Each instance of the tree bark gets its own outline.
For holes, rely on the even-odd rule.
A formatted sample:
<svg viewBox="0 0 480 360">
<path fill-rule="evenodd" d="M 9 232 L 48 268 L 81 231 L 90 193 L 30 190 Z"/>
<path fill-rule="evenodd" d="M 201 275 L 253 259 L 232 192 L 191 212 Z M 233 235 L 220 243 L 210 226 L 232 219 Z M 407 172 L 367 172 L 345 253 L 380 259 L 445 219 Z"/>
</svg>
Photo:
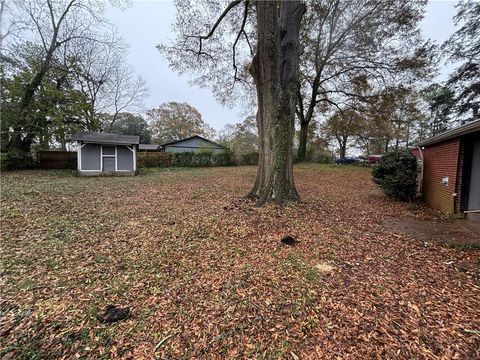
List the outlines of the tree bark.
<svg viewBox="0 0 480 360">
<path fill-rule="evenodd" d="M 303 121 L 300 122 L 299 144 L 297 159 L 299 161 L 304 161 L 306 157 L 306 153 L 308 138 L 308 128 L 309 122 Z"/>
<path fill-rule="evenodd" d="M 297 157 L 298 161 L 303 161 L 306 157 L 306 151 L 308 140 L 308 128 L 311 121 L 313 117 L 316 106 L 317 106 L 318 88 L 320 84 L 320 78 L 323 68 L 323 64 L 317 71 L 317 73 L 313 82 L 312 89 L 308 106 L 306 113 L 304 113 L 304 107 L 302 101 L 302 94 L 299 88 L 297 97 L 298 96 L 297 100 L 299 103 L 300 110 L 299 114 L 301 130 L 300 131 L 299 145 Z"/>
<path fill-rule="evenodd" d="M 346 142 L 344 142 L 342 141 L 340 145 L 339 154 L 341 160 L 345 159 L 346 155 Z"/>
<path fill-rule="evenodd" d="M 348 142 L 348 136 L 346 135 L 338 135 L 337 134 L 336 139 L 339 145 L 339 156 L 341 160 L 345 159 L 346 155 L 346 151 Z"/>
<path fill-rule="evenodd" d="M 299 46 L 299 32 L 300 22 L 305 10 L 305 5 L 298 1 L 287 1 L 283 2 L 269 1 L 258 1 L 256 4 L 258 41 L 257 50 L 250 67 L 250 72 L 256 85 L 258 106 L 256 121 L 258 126 L 259 150 L 259 164 L 255 184 L 248 196 L 257 199 L 257 205 L 262 205 L 269 201 L 273 201 L 280 205 L 287 201 L 294 201 L 300 199 L 294 184 L 293 173 L 293 148 L 295 105 L 298 76 Z"/>
</svg>

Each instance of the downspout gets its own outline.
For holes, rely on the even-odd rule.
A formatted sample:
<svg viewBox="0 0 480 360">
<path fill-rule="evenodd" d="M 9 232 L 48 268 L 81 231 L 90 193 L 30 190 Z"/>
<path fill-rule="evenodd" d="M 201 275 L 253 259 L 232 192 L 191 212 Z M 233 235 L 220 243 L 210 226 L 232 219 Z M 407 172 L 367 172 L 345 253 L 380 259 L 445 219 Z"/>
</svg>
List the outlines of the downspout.
<svg viewBox="0 0 480 360">
<path fill-rule="evenodd" d="M 458 212 L 461 213 L 461 199 L 458 195 L 458 189 L 461 193 L 461 188 L 459 189 L 458 187 L 460 181 L 460 187 L 461 185 L 463 176 L 459 179 L 458 175 L 460 168 L 460 164 L 462 167 L 462 173 L 463 175 L 464 159 L 464 143 L 460 137 L 459 142 L 457 162 L 456 173 L 455 178 L 454 193 L 452 194 L 453 198 L 453 214 L 457 213 L 457 202 L 458 204 Z"/>
<path fill-rule="evenodd" d="M 421 164 L 420 177 L 419 183 L 417 185 L 417 196 L 423 196 L 423 188 L 424 170 L 424 158 L 422 150 L 422 147 L 424 150 L 424 147 L 417 146 L 417 148 L 419 151 L 420 156 L 421 160 Z"/>
</svg>

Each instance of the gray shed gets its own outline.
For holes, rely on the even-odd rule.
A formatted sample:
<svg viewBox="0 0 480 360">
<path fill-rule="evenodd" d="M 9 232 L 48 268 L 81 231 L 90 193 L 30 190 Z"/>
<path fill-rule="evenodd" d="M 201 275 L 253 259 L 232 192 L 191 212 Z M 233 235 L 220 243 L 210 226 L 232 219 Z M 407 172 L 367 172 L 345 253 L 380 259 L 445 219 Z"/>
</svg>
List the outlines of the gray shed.
<svg viewBox="0 0 480 360">
<path fill-rule="evenodd" d="M 72 136 L 72 141 L 77 141 L 77 155 L 78 171 L 80 175 L 92 176 L 108 174 L 111 175 L 134 175 L 136 170 L 136 153 L 139 142 L 139 136 L 89 132 L 79 132 Z"/>
</svg>

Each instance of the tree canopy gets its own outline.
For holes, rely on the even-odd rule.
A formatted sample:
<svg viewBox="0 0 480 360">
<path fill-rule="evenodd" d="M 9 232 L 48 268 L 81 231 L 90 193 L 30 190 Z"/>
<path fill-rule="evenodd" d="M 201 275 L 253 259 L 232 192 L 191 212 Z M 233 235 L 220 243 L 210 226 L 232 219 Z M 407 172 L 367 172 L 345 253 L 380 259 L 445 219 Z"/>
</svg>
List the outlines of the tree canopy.
<svg viewBox="0 0 480 360">
<path fill-rule="evenodd" d="M 186 103 L 169 102 L 161 105 L 157 108 L 150 109 L 146 111 L 146 116 L 150 126 L 152 142 L 160 144 L 178 140 L 196 135 L 201 135 L 209 138 L 214 135 L 214 131 L 209 125 L 204 122 L 200 113 L 196 108 Z"/>
<path fill-rule="evenodd" d="M 105 130 L 116 134 L 131 135 L 136 135 L 140 137 L 140 143 L 147 144 L 151 143 L 151 135 L 148 123 L 142 116 L 124 112 L 118 114 L 116 120 L 111 127 L 113 114 L 106 114 L 102 117 Z"/>
<path fill-rule="evenodd" d="M 146 90 L 145 82 L 133 76 L 132 71 L 126 65 L 126 44 L 104 17 L 105 3 L 101 1 L 59 0 L 16 0 L 8 3 L 1 1 L 2 31 L 2 70 L 1 74 L 2 90 L 2 151 L 20 150 L 28 153 L 33 145 L 43 147 L 64 147 L 73 132 L 80 130 L 100 131 L 99 114 L 107 111 L 116 114 L 127 110 L 132 111 L 139 109 Z M 123 6 L 123 1 L 116 1 L 114 5 Z"/>
<path fill-rule="evenodd" d="M 219 141 L 227 146 L 236 154 L 245 154 L 258 151 L 258 135 L 254 116 L 248 116 L 243 122 L 234 124 L 227 124 L 219 136 Z"/>
<path fill-rule="evenodd" d="M 455 110 L 459 115 L 463 115 L 475 106 L 478 108 L 480 100 L 480 2 L 471 0 L 462 0 L 456 5 L 457 13 L 454 19 L 456 25 L 461 27 L 443 44 L 443 49 L 447 51 L 449 60 L 461 63 L 456 70 L 451 74 L 447 83 L 447 88 L 455 94 L 454 101 Z M 452 102 L 446 101 L 445 105 L 451 108 Z"/>
</svg>

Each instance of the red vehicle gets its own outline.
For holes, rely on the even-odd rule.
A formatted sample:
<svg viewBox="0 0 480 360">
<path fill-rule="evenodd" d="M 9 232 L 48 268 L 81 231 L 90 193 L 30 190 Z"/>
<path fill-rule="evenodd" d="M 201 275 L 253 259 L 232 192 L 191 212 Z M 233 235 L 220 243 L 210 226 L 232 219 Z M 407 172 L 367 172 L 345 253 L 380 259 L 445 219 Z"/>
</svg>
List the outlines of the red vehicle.
<svg viewBox="0 0 480 360">
<path fill-rule="evenodd" d="M 380 160 L 383 155 L 369 155 L 367 159 L 367 163 L 372 164 L 374 164 L 380 161 Z"/>
</svg>

